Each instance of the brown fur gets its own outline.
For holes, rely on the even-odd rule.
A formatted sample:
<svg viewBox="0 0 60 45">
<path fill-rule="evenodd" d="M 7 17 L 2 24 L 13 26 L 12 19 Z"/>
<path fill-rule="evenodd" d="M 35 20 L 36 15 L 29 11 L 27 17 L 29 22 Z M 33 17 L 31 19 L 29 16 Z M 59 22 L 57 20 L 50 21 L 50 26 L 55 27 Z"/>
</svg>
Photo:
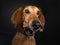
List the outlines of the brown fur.
<svg viewBox="0 0 60 45">
<path fill-rule="evenodd" d="M 17 25 L 21 24 L 22 23 L 25 24 L 24 26 L 26 26 L 26 24 L 28 24 L 28 20 L 30 25 L 32 25 L 30 24 L 36 18 L 36 19 L 41 21 L 42 28 L 43 27 L 42 29 L 40 29 L 40 32 L 43 32 L 44 24 L 45 24 L 45 19 L 43 15 L 41 8 L 40 9 L 35 6 L 27 6 L 23 8 L 23 7 L 21 7 L 14 12 L 11 18 L 11 21 L 14 25 L 16 29 Z M 19 31 L 17 31 L 16 35 L 14 37 L 12 41 L 12 45 L 36 45 L 36 42 L 35 42 L 34 35 L 33 36 L 27 37 L 23 33 L 20 33 L 24 31 L 23 29 L 20 28 L 20 29 L 17 30 L 20 30 L 20 32 Z M 26 14 L 24 11 L 25 10 L 25 8 L 27 8 L 31 10 L 31 13 L 28 15 L 28 14 Z M 40 10 L 40 13 L 39 16 L 38 15 L 36 15 L 36 12 L 37 10 Z M 34 12 L 33 9 L 34 9 Z M 25 24 L 25 23 L 27 23 Z M 32 8 L 33 7 L 33 8 Z M 30 8 L 31 8 L 31 9 Z"/>
</svg>

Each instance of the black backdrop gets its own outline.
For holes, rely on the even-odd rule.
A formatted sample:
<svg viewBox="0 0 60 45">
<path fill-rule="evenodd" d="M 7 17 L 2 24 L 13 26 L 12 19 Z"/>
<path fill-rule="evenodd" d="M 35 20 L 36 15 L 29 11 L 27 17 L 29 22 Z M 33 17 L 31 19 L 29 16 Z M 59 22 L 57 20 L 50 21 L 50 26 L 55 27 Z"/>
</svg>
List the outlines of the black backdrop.
<svg viewBox="0 0 60 45">
<path fill-rule="evenodd" d="M 48 0 L 50 1 L 46 0 L 0 0 L 0 11 L 1 9 L 0 16 L 0 45 L 10 45 L 11 43 L 11 41 L 16 32 L 16 31 L 10 21 L 11 16 L 14 11 L 18 8 L 23 5 L 30 5 L 28 4 L 33 5 L 35 5 L 40 6 L 43 10 L 43 11 L 45 18 L 46 22 L 45 23 L 45 28 L 43 33 L 39 32 L 37 32 L 35 37 L 37 44 L 38 45 L 51 45 L 49 44 L 53 45 L 57 43 L 56 42 L 59 40 L 58 33 L 59 35 L 59 30 L 58 30 L 60 22 L 59 20 L 59 16 L 58 12 L 59 8 L 59 1 L 57 0 Z M 57 28 L 57 26 L 58 26 L 58 27 Z"/>
</svg>

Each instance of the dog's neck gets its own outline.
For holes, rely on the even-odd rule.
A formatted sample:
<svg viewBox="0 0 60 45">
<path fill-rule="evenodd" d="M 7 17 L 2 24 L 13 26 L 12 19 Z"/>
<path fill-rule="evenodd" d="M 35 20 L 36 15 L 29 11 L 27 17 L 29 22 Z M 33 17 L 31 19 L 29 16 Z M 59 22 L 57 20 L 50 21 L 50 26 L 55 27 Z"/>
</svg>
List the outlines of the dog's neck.
<svg viewBox="0 0 60 45">
<path fill-rule="evenodd" d="M 20 35 L 18 36 L 25 37 L 27 39 L 33 39 L 34 38 L 34 34 L 33 36 L 26 36 L 24 33 L 20 32 L 16 32 Z"/>
</svg>

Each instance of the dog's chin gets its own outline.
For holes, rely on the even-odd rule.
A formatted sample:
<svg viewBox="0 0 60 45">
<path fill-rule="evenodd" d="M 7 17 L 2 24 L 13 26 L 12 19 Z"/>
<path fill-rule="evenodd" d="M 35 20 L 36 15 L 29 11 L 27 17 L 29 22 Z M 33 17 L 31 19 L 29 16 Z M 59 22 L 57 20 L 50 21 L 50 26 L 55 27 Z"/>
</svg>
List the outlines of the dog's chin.
<svg viewBox="0 0 60 45">
<path fill-rule="evenodd" d="M 24 33 L 26 36 L 33 36 L 34 32 L 33 34 L 33 30 L 29 29 L 31 28 L 26 27 Z"/>
<path fill-rule="evenodd" d="M 25 30 L 24 33 L 26 36 L 33 36 L 33 32 L 32 32 Z"/>
</svg>

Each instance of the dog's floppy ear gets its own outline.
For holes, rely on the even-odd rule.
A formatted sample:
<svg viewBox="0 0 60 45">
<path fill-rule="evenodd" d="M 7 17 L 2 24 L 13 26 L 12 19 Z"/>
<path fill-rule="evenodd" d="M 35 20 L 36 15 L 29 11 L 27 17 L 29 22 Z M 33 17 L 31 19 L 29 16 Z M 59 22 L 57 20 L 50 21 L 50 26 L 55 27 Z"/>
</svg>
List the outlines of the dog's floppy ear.
<svg viewBox="0 0 60 45">
<path fill-rule="evenodd" d="M 41 26 L 40 32 L 43 32 L 44 27 L 45 23 L 45 18 L 43 14 L 41 9 L 40 8 L 40 13 L 39 17 L 41 24 L 42 28 Z"/>
<path fill-rule="evenodd" d="M 18 9 L 13 13 L 12 17 L 11 15 L 11 21 L 13 25 L 14 23 L 15 28 L 19 23 L 20 25 L 22 18 L 22 14 L 23 8 L 22 7 Z"/>
</svg>

